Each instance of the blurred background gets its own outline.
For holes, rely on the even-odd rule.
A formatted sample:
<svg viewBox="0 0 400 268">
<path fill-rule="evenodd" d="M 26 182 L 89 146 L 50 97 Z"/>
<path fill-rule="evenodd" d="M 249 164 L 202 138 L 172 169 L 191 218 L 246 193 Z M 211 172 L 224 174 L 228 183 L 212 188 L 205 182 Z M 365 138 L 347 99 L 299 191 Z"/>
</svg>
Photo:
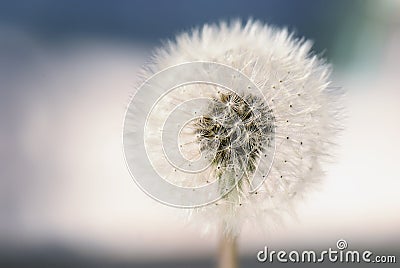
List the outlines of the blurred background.
<svg viewBox="0 0 400 268">
<path fill-rule="evenodd" d="M 212 235 L 202 235 L 197 228 L 186 224 L 181 211 L 158 203 L 142 193 L 130 177 L 124 162 L 121 140 L 124 112 L 137 81 L 137 70 L 151 57 L 151 51 L 176 34 L 200 25 L 235 18 L 247 19 L 251 17 L 276 26 L 286 27 L 314 41 L 314 50 L 333 64 L 333 85 L 347 90 L 345 131 L 340 135 L 337 162 L 326 167 L 327 176 L 318 192 L 311 194 L 304 204 L 299 204 L 298 219 L 287 222 L 286 227 L 265 233 L 247 228 L 239 239 L 242 267 L 263 267 L 256 260 L 256 253 L 266 246 L 275 249 L 320 249 L 335 248 L 337 239 L 346 239 L 351 249 L 369 249 L 381 255 L 394 254 L 400 262 L 400 173 L 399 169 L 400 129 L 400 1 L 393 0 L 373 1 L 294 1 L 210 1 L 154 1 L 4 1 L 0 1 L 0 267 L 208 267 L 214 265 L 218 240 Z"/>
</svg>

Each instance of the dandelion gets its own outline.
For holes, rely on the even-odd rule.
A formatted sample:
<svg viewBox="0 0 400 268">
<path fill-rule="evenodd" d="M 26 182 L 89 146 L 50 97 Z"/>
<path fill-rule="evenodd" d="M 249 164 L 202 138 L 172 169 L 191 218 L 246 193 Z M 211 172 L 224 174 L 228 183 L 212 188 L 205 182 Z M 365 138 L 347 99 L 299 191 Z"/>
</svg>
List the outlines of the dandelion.
<svg viewBox="0 0 400 268">
<path fill-rule="evenodd" d="M 321 163 L 329 159 L 334 136 L 337 131 L 338 108 L 335 95 L 329 89 L 330 66 L 311 52 L 311 42 L 303 39 L 297 39 L 285 29 L 277 29 L 256 21 L 248 21 L 244 26 L 238 21 L 229 24 L 209 25 L 180 35 L 155 53 L 151 63 L 143 69 L 145 79 L 173 66 L 189 62 L 210 62 L 233 68 L 251 82 L 241 84 L 236 74 L 231 76 L 211 71 L 204 65 L 162 78 L 145 93 L 134 96 L 138 99 L 135 109 L 147 100 L 147 94 L 156 96 L 157 88 L 169 84 L 172 79 L 195 75 L 204 75 L 212 81 L 222 79 L 231 86 L 225 87 L 215 83 L 199 83 L 183 84 L 164 94 L 151 107 L 151 111 L 147 114 L 143 132 L 144 148 L 155 172 L 170 183 L 186 187 L 193 187 L 193 195 L 212 184 L 219 196 L 202 206 L 189 207 L 191 218 L 206 230 L 216 230 L 221 233 L 221 267 L 235 267 L 235 240 L 244 224 L 249 223 L 264 227 L 280 221 L 286 214 L 290 214 L 294 205 L 323 175 Z M 124 142 L 126 155 L 138 148 L 130 133 L 135 133 L 134 129 L 140 131 L 144 127 L 137 123 L 139 112 L 128 109 L 125 124 Z M 134 162 L 138 170 L 142 164 L 140 157 L 127 157 L 127 163 Z M 168 189 L 158 194 L 168 199 Z M 191 172 L 194 165 L 200 172 Z M 173 147 L 180 150 L 170 154 Z M 255 181 L 262 182 L 254 188 Z"/>
</svg>

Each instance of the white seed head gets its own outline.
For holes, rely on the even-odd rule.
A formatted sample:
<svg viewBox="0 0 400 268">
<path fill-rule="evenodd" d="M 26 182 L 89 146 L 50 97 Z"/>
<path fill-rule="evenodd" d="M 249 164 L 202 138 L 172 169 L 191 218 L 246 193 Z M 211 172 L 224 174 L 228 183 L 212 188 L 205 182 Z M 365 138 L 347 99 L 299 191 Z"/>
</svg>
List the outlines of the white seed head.
<svg viewBox="0 0 400 268">
<path fill-rule="evenodd" d="M 145 135 L 146 150 L 157 173 L 172 183 L 187 187 L 201 186 L 217 181 L 219 189 L 233 188 L 219 199 L 205 206 L 190 209 L 191 219 L 209 230 L 223 226 L 225 232 L 238 233 L 245 222 L 260 223 L 262 228 L 281 219 L 285 214 L 292 212 L 292 207 L 319 179 L 323 173 L 320 164 L 329 157 L 337 127 L 337 115 L 341 113 L 337 107 L 337 94 L 329 90 L 330 68 L 325 62 L 310 52 L 312 42 L 302 39 L 297 39 L 285 29 L 277 29 L 256 21 L 248 21 L 244 26 L 238 21 L 228 24 L 206 25 L 189 33 L 180 34 L 172 41 L 156 51 L 151 63 L 144 68 L 143 75 L 147 78 L 167 68 L 187 62 L 205 61 L 223 64 L 239 71 L 249 78 L 262 93 L 262 97 L 256 94 L 256 89 L 250 85 L 237 92 L 215 85 L 199 84 L 183 85 L 163 97 L 148 118 Z M 190 174 L 171 165 L 165 155 L 161 139 L 166 119 L 177 104 L 200 97 L 209 98 L 209 102 L 198 109 L 193 108 L 193 120 L 180 127 L 178 142 L 180 152 L 187 161 L 187 166 L 193 165 L 193 159 L 206 158 L 210 164 L 202 172 Z M 253 176 L 261 176 L 263 180 L 262 186 L 252 192 L 251 183 Z M 265 157 L 269 162 L 268 170 L 256 170 Z"/>
</svg>

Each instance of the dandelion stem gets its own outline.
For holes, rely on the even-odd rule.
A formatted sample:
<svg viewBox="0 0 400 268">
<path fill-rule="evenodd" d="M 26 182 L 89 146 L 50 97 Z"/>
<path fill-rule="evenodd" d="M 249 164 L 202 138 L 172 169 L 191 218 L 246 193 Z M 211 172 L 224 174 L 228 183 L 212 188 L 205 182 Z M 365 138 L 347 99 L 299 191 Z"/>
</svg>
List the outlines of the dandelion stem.
<svg viewBox="0 0 400 268">
<path fill-rule="evenodd" d="M 236 236 L 232 235 L 232 233 L 223 233 L 221 237 L 219 248 L 218 268 L 237 268 L 238 266 L 237 249 L 237 245 Z"/>
</svg>

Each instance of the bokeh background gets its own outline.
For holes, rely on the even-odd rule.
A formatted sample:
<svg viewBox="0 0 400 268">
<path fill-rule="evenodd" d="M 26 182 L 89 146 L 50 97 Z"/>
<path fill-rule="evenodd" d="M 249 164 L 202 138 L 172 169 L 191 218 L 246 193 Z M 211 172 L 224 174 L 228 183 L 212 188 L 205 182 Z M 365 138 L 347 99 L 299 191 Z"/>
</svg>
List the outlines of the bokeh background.
<svg viewBox="0 0 400 268">
<path fill-rule="evenodd" d="M 400 1 L 393 0 L 373 1 L 288 1 L 182 1 L 56 1 L 0 1 L 0 267 L 208 267 L 214 265 L 218 240 L 212 235 L 204 235 L 184 221 L 182 211 L 159 204 L 141 192 L 130 177 L 123 158 L 121 139 L 124 112 L 137 81 L 137 70 L 149 59 L 152 50 L 176 34 L 199 25 L 237 18 L 253 18 L 295 31 L 297 36 L 305 36 L 315 41 L 314 50 L 333 64 L 333 85 L 345 89 L 347 93 L 344 103 L 346 110 L 345 130 L 340 136 L 336 163 L 326 167 L 327 176 L 318 192 L 312 194 L 299 207 L 297 220 L 287 222 L 286 227 L 263 232 L 246 228 L 239 240 L 242 267 L 261 267 L 267 264 L 258 264 L 254 255 L 266 245 L 274 249 L 324 249 L 335 246 L 338 239 L 346 239 L 352 249 L 371 249 L 377 254 L 395 254 L 400 262 L 400 173 L 399 169 L 400 133 Z"/>
</svg>

